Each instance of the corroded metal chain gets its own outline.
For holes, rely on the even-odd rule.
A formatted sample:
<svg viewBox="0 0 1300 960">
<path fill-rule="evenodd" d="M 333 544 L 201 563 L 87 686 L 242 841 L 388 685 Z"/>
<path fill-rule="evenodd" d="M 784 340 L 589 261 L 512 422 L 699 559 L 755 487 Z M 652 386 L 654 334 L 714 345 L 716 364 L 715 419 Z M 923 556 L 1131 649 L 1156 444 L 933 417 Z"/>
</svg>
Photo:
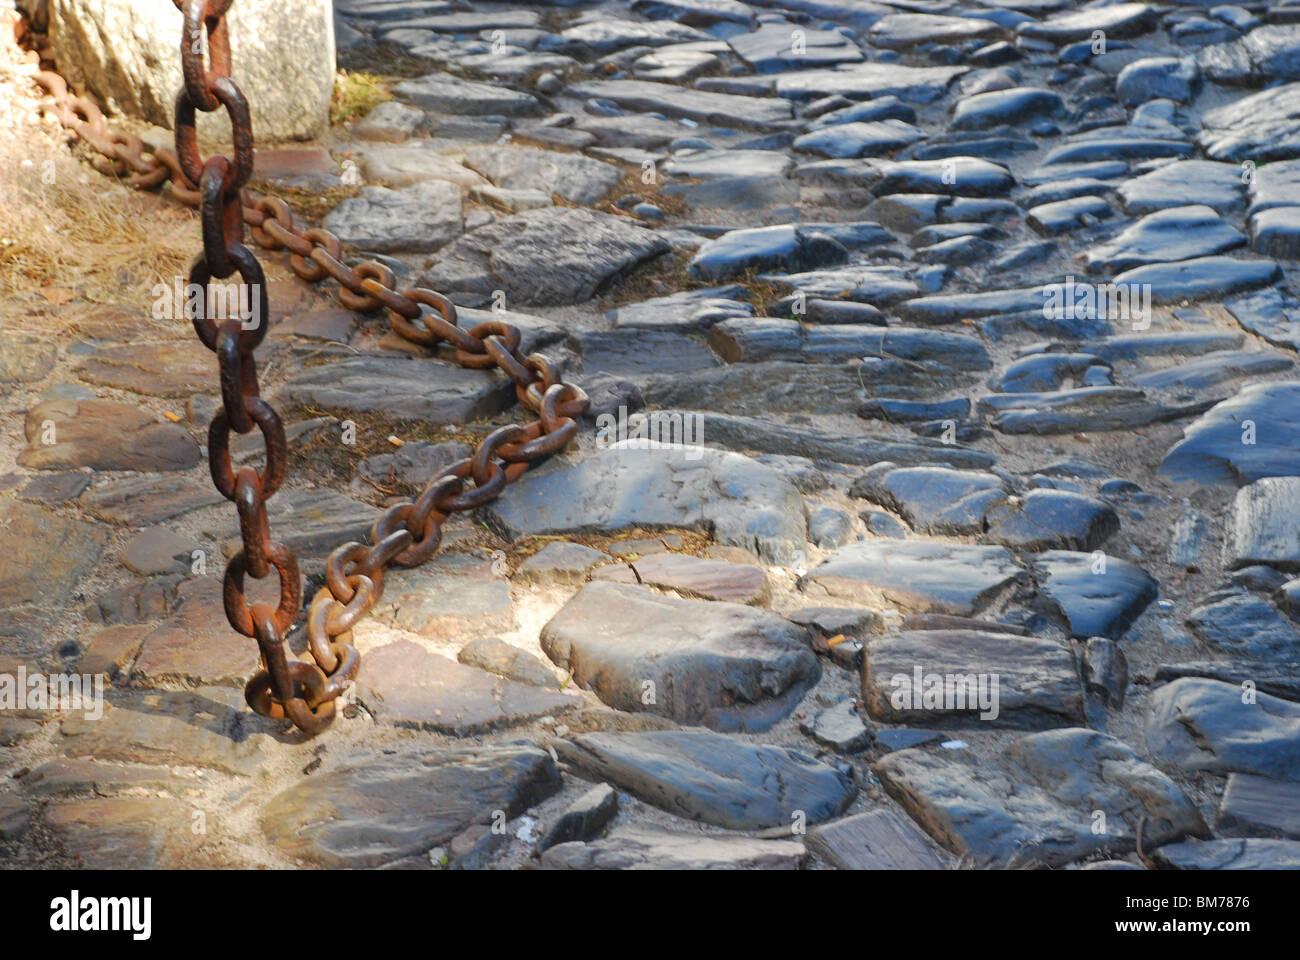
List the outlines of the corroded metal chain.
<svg viewBox="0 0 1300 960">
<path fill-rule="evenodd" d="M 192 265 L 188 283 L 204 287 L 239 272 L 248 318 L 208 317 L 209 297 L 193 325 L 202 343 L 217 354 L 223 405 L 209 427 L 209 461 L 214 485 L 238 507 L 243 548 L 226 566 L 223 594 L 226 615 L 233 629 L 258 641 L 263 667 L 245 686 L 245 699 L 259 715 L 288 719 L 305 732 L 316 734 L 332 722 L 336 700 L 354 681 L 361 658 L 351 642 L 353 627 L 382 597 L 387 566 L 416 566 L 428 560 L 441 544 L 443 524 L 451 514 L 484 506 L 536 461 L 561 450 L 574 436 L 589 400 L 579 387 L 563 383 L 555 367 L 541 354 L 522 355 L 519 329 L 494 319 L 466 329 L 459 326 L 455 305 L 440 293 L 417 287 L 398 293 L 391 269 L 371 260 L 352 268 L 343 262 L 339 238 L 324 229 L 299 230 L 286 203 L 244 189 L 253 169 L 253 141 L 248 103 L 231 76 L 227 11 L 233 0 L 173 0 L 185 17 L 181 46 L 184 86 L 177 97 L 175 152 L 163 148 L 147 156 L 139 138 L 109 131 L 103 114 L 91 100 L 71 94 L 62 78 L 46 70 L 33 75 L 51 96 L 42 106 L 100 154 L 95 167 L 140 188 L 157 187 L 170 179 L 174 197 L 200 208 L 204 249 Z M 287 547 L 270 539 L 266 503 L 282 485 L 286 474 L 287 440 L 280 417 L 259 394 L 254 354 L 269 326 L 268 298 L 261 265 L 243 241 L 246 223 L 259 247 L 290 252 L 290 268 L 309 283 L 334 278 L 340 303 L 360 313 L 384 308 L 396 333 L 427 348 L 449 341 L 461 367 L 500 370 L 514 381 L 519 402 L 539 417 L 533 423 L 502 426 L 484 438 L 472 457 L 457 462 L 433 479 L 417 499 L 390 506 L 372 526 L 368 544 L 349 542 L 332 551 L 325 564 L 326 583 L 311 600 L 306 623 L 311 662 L 288 657 L 283 640 L 301 610 L 301 580 L 296 559 Z M 200 158 L 195 127 L 196 111 L 210 112 L 224 107 L 231 120 L 234 157 Z M 229 432 L 248 433 L 256 427 L 265 439 L 266 464 L 260 473 L 251 467 L 233 470 Z M 247 602 L 245 578 L 263 579 L 274 569 L 280 584 L 279 605 Z M 209 64 L 203 64 L 201 32 L 206 32 Z"/>
</svg>

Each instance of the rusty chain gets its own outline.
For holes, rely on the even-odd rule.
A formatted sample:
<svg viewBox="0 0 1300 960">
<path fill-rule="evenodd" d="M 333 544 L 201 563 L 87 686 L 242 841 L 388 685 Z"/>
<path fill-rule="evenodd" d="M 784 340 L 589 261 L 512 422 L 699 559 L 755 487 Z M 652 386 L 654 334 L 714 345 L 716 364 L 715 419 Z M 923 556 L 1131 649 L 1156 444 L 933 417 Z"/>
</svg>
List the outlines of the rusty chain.
<svg viewBox="0 0 1300 960">
<path fill-rule="evenodd" d="M 344 263 L 340 239 L 322 228 L 299 230 L 285 201 L 246 190 L 254 165 L 249 105 L 230 74 L 231 57 L 226 13 L 233 0 L 173 0 L 185 18 L 181 46 L 184 85 L 176 100 L 175 151 L 164 148 L 148 153 L 139 137 L 111 131 L 95 103 L 70 91 L 60 75 L 44 70 L 32 75 L 48 94 L 41 108 L 96 151 L 95 168 L 142 189 L 170 183 L 173 197 L 200 209 L 203 247 L 190 269 L 189 284 L 202 286 L 238 274 L 250 317 L 208 317 L 210 297 L 193 324 L 200 341 L 217 355 L 223 404 L 209 428 L 209 464 L 215 487 L 238 508 L 243 549 L 228 562 L 223 585 L 224 610 L 233 629 L 258 642 L 263 667 L 245 685 L 245 700 L 259 715 L 287 719 L 310 735 L 331 724 L 337 699 L 355 680 L 361 658 L 351 642 L 353 627 L 382 597 L 387 566 L 417 566 L 432 557 L 441 543 L 443 524 L 451 514 L 483 507 L 536 461 L 561 450 L 574 436 L 589 400 L 580 387 L 564 383 L 552 363 L 540 354 L 521 355 L 521 331 L 499 319 L 461 328 L 454 303 L 440 293 L 417 286 L 398 293 L 393 272 L 381 262 Z M 264 275 L 255 254 L 243 243 L 246 224 L 258 247 L 288 251 L 291 270 L 310 283 L 332 278 L 341 304 L 360 313 L 383 308 L 397 334 L 426 348 L 450 342 L 456 363 L 467 368 L 500 370 L 515 382 L 517 398 L 538 420 L 497 428 L 481 442 L 473 456 L 453 464 L 432 480 L 417 498 L 390 506 L 372 526 L 368 544 L 349 542 L 335 549 L 325 561 L 325 585 L 312 597 L 306 620 L 310 661 L 288 657 L 283 640 L 301 610 L 301 575 L 290 549 L 270 539 L 266 504 L 286 479 L 287 441 L 281 418 L 259 394 L 254 352 L 267 333 L 269 311 Z M 195 126 L 196 113 L 225 108 L 231 120 L 234 157 L 200 157 Z M 232 468 L 230 430 L 246 435 L 256 427 L 265 439 L 266 464 L 260 473 L 252 467 Z M 263 579 L 275 570 L 281 594 L 278 606 L 247 602 L 245 578 Z M 202 36 L 207 38 L 208 64 L 203 59 Z"/>
</svg>

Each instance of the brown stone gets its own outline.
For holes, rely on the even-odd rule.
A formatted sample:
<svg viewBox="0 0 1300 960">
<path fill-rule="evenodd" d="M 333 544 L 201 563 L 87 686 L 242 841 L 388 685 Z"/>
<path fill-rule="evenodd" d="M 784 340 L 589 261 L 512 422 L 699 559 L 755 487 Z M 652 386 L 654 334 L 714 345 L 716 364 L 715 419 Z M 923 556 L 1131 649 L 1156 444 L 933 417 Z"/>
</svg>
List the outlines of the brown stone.
<svg viewBox="0 0 1300 960">
<path fill-rule="evenodd" d="M 111 680 L 127 669 L 134 659 L 144 639 L 151 632 L 148 627 L 136 625 L 119 625 L 98 631 L 91 639 L 83 653 L 79 665 L 79 670 L 84 673 L 105 675 Z"/>
<path fill-rule="evenodd" d="M 192 686 L 200 684 L 241 687 L 260 666 L 256 643 L 232 633 L 224 612 L 220 583 L 214 576 L 187 581 L 179 587 L 180 602 L 173 616 L 146 633 L 131 672 L 131 684 L 155 687 Z"/>
<path fill-rule="evenodd" d="M 412 641 L 398 641 L 368 653 L 358 683 L 358 699 L 381 720 L 400 726 L 419 728 L 459 736 L 470 736 L 525 723 L 574 708 L 581 702 L 578 698 L 520 683 L 460 664 L 428 651 Z"/>
<path fill-rule="evenodd" d="M 641 582 L 664 588 L 670 588 L 691 596 L 756 605 L 761 604 L 766 598 L 768 591 L 766 574 L 760 567 L 717 560 L 703 559 L 683 554 L 663 553 L 643 557 L 634 561 L 632 566 Z"/>
<path fill-rule="evenodd" d="M 215 359 L 212 353 L 196 340 L 190 340 L 149 344 L 127 343 L 101 347 L 84 360 L 78 371 L 79 378 L 86 382 L 158 397 L 186 396 L 214 378 L 216 371 Z"/>
<path fill-rule="evenodd" d="M 33 469 L 61 469 L 84 466 L 105 470 L 172 471 L 191 469 L 200 461 L 199 447 L 189 433 L 177 425 L 158 421 L 147 411 L 137 406 L 110 401 L 60 399 L 38 404 L 29 411 L 26 422 L 27 447 L 18 457 L 18 464 Z M 47 421 L 53 426 L 55 443 L 47 445 L 43 442 Z"/>
<path fill-rule="evenodd" d="M 809 831 L 805 842 L 809 851 L 837 868 L 851 870 L 878 870 L 882 869 L 933 870 L 943 869 L 942 859 L 929 845 L 924 835 L 911 824 L 892 810 L 886 809 L 866 812 L 814 827 Z"/>
<path fill-rule="evenodd" d="M 51 605 L 62 603 L 69 597 L 78 582 L 95 567 L 108 540 L 108 531 L 98 524 L 72 519 L 31 504 L 15 503 L 6 510 L 4 525 L 0 527 L 0 607 L 35 602 Z"/>
</svg>

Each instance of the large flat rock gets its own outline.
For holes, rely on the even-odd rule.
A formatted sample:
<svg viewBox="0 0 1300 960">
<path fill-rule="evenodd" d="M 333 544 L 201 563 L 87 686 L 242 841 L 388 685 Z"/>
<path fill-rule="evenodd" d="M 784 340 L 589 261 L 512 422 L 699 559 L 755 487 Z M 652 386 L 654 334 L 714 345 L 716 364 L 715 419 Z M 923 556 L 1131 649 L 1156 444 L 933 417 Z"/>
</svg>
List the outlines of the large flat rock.
<svg viewBox="0 0 1300 960">
<path fill-rule="evenodd" d="M 64 602 L 71 594 L 78 582 L 95 567 L 109 539 L 108 529 L 100 525 L 65 516 L 29 503 L 8 503 L 4 509 L 4 523 L 0 527 L 0 607 L 43 601 L 47 603 Z"/>
<path fill-rule="evenodd" d="M 420 282 L 449 294 L 489 296 L 496 290 L 504 290 L 507 304 L 562 305 L 584 302 L 639 265 L 669 250 L 668 243 L 656 234 L 623 218 L 580 208 L 532 210 L 502 218 L 462 236 L 442 249 Z"/>
<path fill-rule="evenodd" d="M 639 585 L 593 582 L 584 587 L 543 627 L 540 638 L 543 650 L 563 669 L 572 671 L 574 682 L 618 710 L 654 713 L 684 723 L 724 731 L 763 732 L 794 710 L 821 675 L 819 663 L 808 642 L 806 630 L 777 615 L 735 603 L 681 599 L 661 595 Z"/>
<path fill-rule="evenodd" d="M 28 411 L 26 422 L 27 447 L 18 455 L 18 464 L 33 469 L 60 469 L 86 467 L 102 470 L 176 471 L 188 469 L 198 464 L 200 457 L 199 447 L 189 433 L 176 424 L 160 422 L 147 410 L 134 405 L 104 400 L 56 399 L 37 404 Z"/>
<path fill-rule="evenodd" d="M 627 110 L 648 113 L 658 113 L 670 118 L 691 120 L 697 123 L 755 129 L 769 129 L 793 118 L 790 104 L 781 99 L 746 96 L 686 89 L 672 84 L 626 79 L 580 82 L 569 87 L 568 93 L 582 99 L 606 99 Z"/>
<path fill-rule="evenodd" d="M 796 489 L 769 468 L 741 455 L 704 448 L 628 440 L 601 450 L 577 466 L 524 476 L 487 508 L 489 521 L 511 539 L 532 535 L 616 532 L 634 527 L 683 528 L 707 532 L 721 543 L 745 547 L 774 563 L 788 563 L 804 550 L 805 524 L 801 499 Z"/>
<path fill-rule="evenodd" d="M 807 856 L 802 844 L 792 840 L 761 840 L 742 836 L 689 834 L 635 826 L 624 826 L 611 831 L 608 836 L 598 841 L 563 843 L 546 850 L 541 857 L 542 869 L 554 870 L 790 870 L 800 868 Z"/>
<path fill-rule="evenodd" d="M 873 639 L 865 648 L 863 662 L 863 697 L 873 718 L 884 722 L 929 725 L 964 723 L 968 725 L 1031 728 L 1078 725 L 1084 722 L 1082 693 L 1073 656 L 1067 648 L 1052 640 L 990 631 L 953 629 L 907 631 Z"/>
<path fill-rule="evenodd" d="M 1058 866 L 1100 853 L 1125 854 L 1134 848 L 1139 820 L 1145 818 L 1143 840 L 1151 845 L 1209 833 L 1194 804 L 1173 781 L 1116 738 L 1089 729 L 1073 728 L 1031 734 L 1016 740 L 989 761 L 978 762 L 965 751 L 902 750 L 887 755 L 874 767 L 885 789 L 942 846 L 982 867 Z"/>
<path fill-rule="evenodd" d="M 1160 474 L 1176 482 L 1193 481 L 1204 484 L 1233 484 L 1241 486 L 1263 478 L 1300 475 L 1300 381 L 1275 381 L 1246 386 L 1234 397 L 1216 405 L 1184 430 L 1184 437 L 1167 452 L 1159 467 Z"/>
<path fill-rule="evenodd" d="M 440 424 L 461 424 L 501 412 L 514 402 L 513 382 L 495 372 L 463 368 L 458 365 L 428 358 L 346 357 L 329 364 L 305 367 L 288 377 L 276 396 L 279 401 L 326 410 L 339 414 L 382 413 L 391 417 Z"/>
<path fill-rule="evenodd" d="M 558 791 L 562 783 L 556 765 L 545 751 L 531 746 L 507 745 L 456 750 L 401 751 L 395 755 L 353 758 L 343 767 L 323 771 L 269 799 L 259 819 L 268 840 L 286 855 L 321 866 L 362 868 L 425 855 L 432 847 L 443 844 L 471 826 L 492 823 L 495 814 L 512 818 Z"/>
<path fill-rule="evenodd" d="M 588 774 L 603 779 L 672 814 L 731 829 L 752 830 L 791 825 L 800 819 L 809 824 L 830 819 L 848 807 L 857 791 L 850 777 L 827 765 L 788 748 L 769 745 L 754 745 L 707 731 L 688 730 L 641 733 L 594 733 L 555 743 L 562 759 Z"/>
<path fill-rule="evenodd" d="M 1205 771 L 1221 774 L 1235 772 L 1256 774 L 1279 780 L 1300 781 L 1300 704 L 1255 691 L 1248 696 L 1241 685 L 1187 676 L 1160 687 L 1150 695 L 1146 723 L 1146 741 L 1153 756 L 1161 762 L 1188 771 Z"/>
<path fill-rule="evenodd" d="M 427 730 L 457 736 L 474 736 L 526 723 L 548 715 L 557 715 L 577 705 L 579 699 L 495 675 L 430 652 L 410 640 L 400 640 L 366 653 L 364 668 L 358 680 L 357 697 L 378 720 L 398 726 Z"/>
<path fill-rule="evenodd" d="M 799 589 L 811 596 L 842 598 L 869 605 L 888 603 L 910 612 L 934 612 L 968 616 L 977 612 L 1024 575 L 1009 550 L 1002 547 L 884 539 L 853 543 L 841 548 L 799 581 Z"/>
</svg>

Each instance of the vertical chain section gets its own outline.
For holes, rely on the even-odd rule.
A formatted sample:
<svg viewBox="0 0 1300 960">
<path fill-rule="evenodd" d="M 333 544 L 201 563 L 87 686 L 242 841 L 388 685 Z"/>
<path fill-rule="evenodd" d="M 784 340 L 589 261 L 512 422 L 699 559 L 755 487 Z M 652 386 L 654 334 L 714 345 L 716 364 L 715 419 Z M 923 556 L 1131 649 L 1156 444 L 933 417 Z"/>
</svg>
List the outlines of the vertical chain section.
<svg viewBox="0 0 1300 960">
<path fill-rule="evenodd" d="M 393 271 L 375 260 L 348 267 L 338 238 L 322 228 L 299 230 L 286 203 L 277 198 L 259 196 L 244 188 L 254 170 L 250 107 L 232 77 L 227 13 L 233 0 L 173 0 L 185 18 L 181 46 L 184 85 L 176 100 L 175 152 L 162 148 L 147 156 L 140 139 L 109 131 L 103 114 L 91 100 L 72 94 L 59 74 L 43 70 L 33 76 L 49 95 L 41 108 L 97 152 L 96 168 L 142 189 L 169 183 L 173 197 L 200 210 L 203 248 L 190 269 L 189 282 L 200 286 L 238 274 L 247 317 L 212 317 L 210 297 L 193 324 L 200 341 L 217 355 L 222 404 L 209 426 L 209 464 L 214 485 L 238 510 L 243 549 L 228 562 L 222 587 L 226 616 L 235 631 L 258 642 L 263 667 L 245 685 L 245 699 L 256 713 L 287 719 L 309 735 L 322 731 L 333 721 L 336 700 L 352 685 L 361 663 L 351 630 L 381 599 L 387 566 L 417 566 L 432 557 L 441 545 L 443 524 L 454 513 L 473 510 L 489 502 L 537 461 L 563 449 L 575 435 L 590 401 L 580 387 L 564 383 L 546 356 L 522 353 L 519 329 L 495 319 L 467 329 L 459 326 L 455 305 L 440 293 L 417 287 L 397 293 Z M 266 504 L 286 479 L 287 441 L 281 418 L 259 394 L 254 351 L 266 335 L 270 316 L 264 275 L 255 254 L 243 243 L 245 224 L 258 247 L 288 251 L 290 268 L 306 282 L 337 281 L 336 295 L 343 305 L 360 313 L 383 309 L 396 333 L 430 349 L 445 341 L 462 367 L 498 370 L 514 381 L 519 403 L 539 419 L 498 428 L 484 439 L 473 454 L 436 475 L 417 498 L 390 506 L 373 525 L 367 543 L 345 543 L 327 556 L 324 585 L 311 600 L 305 624 L 311 661 L 289 657 L 283 641 L 301 610 L 301 577 L 295 557 L 283 544 L 271 540 Z M 195 122 L 197 113 L 225 109 L 231 121 L 234 158 L 199 156 Z M 257 428 L 265 441 L 266 461 L 262 470 L 232 467 L 230 432 L 247 434 Z M 247 600 L 245 578 L 263 579 L 275 571 L 281 595 L 277 606 Z"/>
</svg>

